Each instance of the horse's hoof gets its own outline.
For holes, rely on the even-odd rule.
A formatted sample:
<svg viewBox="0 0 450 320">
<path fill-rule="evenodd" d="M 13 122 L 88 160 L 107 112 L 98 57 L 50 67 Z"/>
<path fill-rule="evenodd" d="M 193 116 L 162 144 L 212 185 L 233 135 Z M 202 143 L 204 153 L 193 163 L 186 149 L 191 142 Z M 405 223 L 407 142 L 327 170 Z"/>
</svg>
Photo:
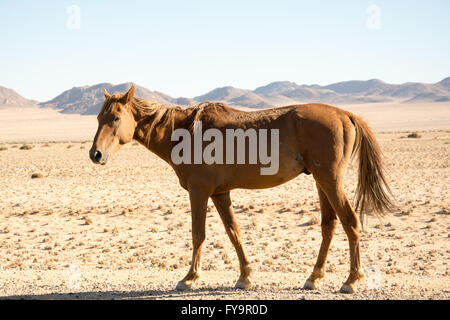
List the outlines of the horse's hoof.
<svg viewBox="0 0 450 320">
<path fill-rule="evenodd" d="M 251 282 L 247 279 L 243 280 L 239 279 L 236 283 L 235 285 L 235 289 L 241 289 L 246 290 L 250 288 L 251 286 Z"/>
<path fill-rule="evenodd" d="M 318 288 L 317 283 L 316 285 L 316 281 L 306 280 L 304 285 L 303 288 L 303 289 L 308 290 L 317 290 Z"/>
<path fill-rule="evenodd" d="M 343 284 L 340 290 L 341 293 L 349 294 L 353 294 L 355 291 L 355 289 L 353 285 L 348 284 L 344 284 L 344 286 Z"/>
<path fill-rule="evenodd" d="M 189 283 L 189 284 L 183 281 L 179 281 L 176 287 L 177 292 L 178 291 L 187 291 L 191 289 L 192 287 L 192 283 Z"/>
</svg>

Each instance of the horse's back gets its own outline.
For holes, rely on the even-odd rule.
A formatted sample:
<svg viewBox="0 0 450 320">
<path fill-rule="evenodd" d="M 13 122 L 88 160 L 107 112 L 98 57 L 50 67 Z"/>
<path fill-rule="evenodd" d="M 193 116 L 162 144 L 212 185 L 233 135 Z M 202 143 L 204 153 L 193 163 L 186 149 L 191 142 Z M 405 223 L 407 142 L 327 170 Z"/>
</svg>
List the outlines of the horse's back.
<svg viewBox="0 0 450 320">
<path fill-rule="evenodd" d="M 330 105 L 317 103 L 301 104 L 291 105 L 280 107 L 265 109 L 261 109 L 249 111 L 239 110 L 222 103 L 215 103 L 205 102 L 196 120 L 201 120 L 219 128 L 224 125 L 248 125 L 252 123 L 264 125 L 288 117 L 313 121 L 326 125 L 333 125 L 333 122 L 345 119 L 348 115 L 348 112 L 339 108 Z"/>
</svg>

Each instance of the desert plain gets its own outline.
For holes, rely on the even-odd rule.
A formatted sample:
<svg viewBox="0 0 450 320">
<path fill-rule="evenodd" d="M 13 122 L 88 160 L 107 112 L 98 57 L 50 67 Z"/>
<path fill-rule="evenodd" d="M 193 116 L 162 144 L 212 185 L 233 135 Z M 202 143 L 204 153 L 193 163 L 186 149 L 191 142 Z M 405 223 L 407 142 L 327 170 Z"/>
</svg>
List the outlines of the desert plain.
<svg viewBox="0 0 450 320">
<path fill-rule="evenodd" d="M 191 258 L 191 223 L 188 193 L 178 185 L 178 180 L 170 167 L 142 146 L 133 142 L 123 147 L 106 166 L 94 166 L 87 155 L 97 127 L 95 116 L 62 115 L 56 111 L 33 108 L 3 108 L 0 113 L 0 298 L 91 299 L 450 299 L 450 106 L 447 102 L 430 105 L 412 105 L 378 104 L 349 106 L 344 108 L 363 116 L 375 132 L 384 154 L 388 180 L 396 201 L 397 209 L 380 220 L 372 215 L 368 215 L 361 237 L 361 253 L 366 279 L 355 294 L 339 294 L 339 288 L 348 276 L 349 265 L 348 242 L 341 225 L 337 228 L 328 259 L 326 276 L 319 290 L 305 291 L 302 286 L 314 266 L 321 240 L 320 209 L 313 176 L 302 175 L 279 187 L 262 190 L 235 190 L 231 193 L 235 212 L 242 232 L 243 243 L 253 271 L 252 288 L 246 291 L 232 288 L 239 275 L 238 260 L 213 204 L 209 203 L 202 260 L 203 274 L 190 292 L 176 292 L 175 287 L 188 270 Z M 349 167 L 344 183 L 348 196 L 352 201 L 357 181 L 355 161 Z M 41 174 L 40 178 L 31 179 L 33 174 Z"/>
</svg>

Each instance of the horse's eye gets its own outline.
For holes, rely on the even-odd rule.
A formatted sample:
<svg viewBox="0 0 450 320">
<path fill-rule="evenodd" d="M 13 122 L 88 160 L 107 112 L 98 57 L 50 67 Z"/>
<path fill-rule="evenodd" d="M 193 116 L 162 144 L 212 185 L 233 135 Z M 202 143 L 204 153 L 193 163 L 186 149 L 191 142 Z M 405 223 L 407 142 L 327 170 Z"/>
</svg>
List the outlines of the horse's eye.
<svg viewBox="0 0 450 320">
<path fill-rule="evenodd" d="M 119 117 L 115 117 L 114 122 L 117 122 L 121 119 Z"/>
</svg>

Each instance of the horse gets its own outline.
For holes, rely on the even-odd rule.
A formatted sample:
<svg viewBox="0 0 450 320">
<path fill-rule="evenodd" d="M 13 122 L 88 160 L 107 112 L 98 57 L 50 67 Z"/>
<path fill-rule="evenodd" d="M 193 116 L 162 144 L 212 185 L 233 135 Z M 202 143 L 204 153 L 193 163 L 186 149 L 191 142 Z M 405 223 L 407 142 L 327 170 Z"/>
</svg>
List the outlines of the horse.
<svg viewBox="0 0 450 320">
<path fill-rule="evenodd" d="M 309 290 L 319 289 L 319 284 L 325 275 L 325 265 L 331 242 L 339 219 L 347 236 L 349 244 L 350 266 L 349 276 L 340 289 L 341 293 L 353 293 L 365 277 L 360 258 L 360 239 L 359 232 L 363 215 L 370 209 L 379 216 L 393 209 L 392 194 L 387 183 L 382 160 L 382 152 L 371 129 L 361 118 L 347 111 L 329 105 L 314 103 L 251 111 L 238 110 L 221 103 L 204 102 L 196 106 L 185 107 L 164 105 L 134 97 L 134 84 L 127 93 L 110 95 L 104 88 L 105 99 L 98 114 L 98 128 L 88 155 L 95 164 L 105 165 L 114 153 L 127 143 L 134 139 L 170 165 L 179 179 L 180 186 L 189 192 L 191 211 L 193 248 L 191 266 L 185 277 L 177 283 L 176 290 L 189 290 L 200 275 L 202 246 L 205 239 L 205 224 L 208 198 L 212 199 L 239 260 L 240 272 L 235 288 L 250 289 L 250 266 L 241 241 L 241 233 L 234 215 L 230 195 L 232 189 L 252 189 L 271 188 L 286 182 L 303 173 L 312 175 L 316 183 L 321 211 L 322 240 L 317 259 L 312 272 L 302 287 Z M 277 130 L 279 139 L 279 169 L 275 174 L 267 175 L 261 174 L 262 163 L 253 164 L 205 163 L 174 163 L 170 152 L 178 143 L 171 138 L 176 129 L 185 129 L 193 135 L 195 123 L 202 122 L 203 129 L 215 128 L 223 133 L 229 129 Z M 358 156 L 358 180 L 355 196 L 355 210 L 344 192 L 343 179 L 348 165 L 354 156 Z M 360 217 L 355 213 L 360 209 Z M 250 153 L 246 148 L 246 157 Z"/>
</svg>

